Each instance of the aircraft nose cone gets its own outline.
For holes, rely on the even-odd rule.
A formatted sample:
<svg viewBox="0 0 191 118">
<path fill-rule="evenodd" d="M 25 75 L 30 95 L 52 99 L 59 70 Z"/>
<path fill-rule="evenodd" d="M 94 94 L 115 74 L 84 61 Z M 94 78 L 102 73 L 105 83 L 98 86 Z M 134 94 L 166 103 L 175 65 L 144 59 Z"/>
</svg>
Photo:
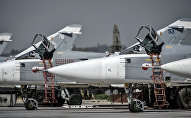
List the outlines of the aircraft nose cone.
<svg viewBox="0 0 191 118">
<path fill-rule="evenodd" d="M 58 67 L 55 67 L 48 69 L 48 72 L 56 75 L 60 75 L 61 72 L 59 68 Z"/>
<path fill-rule="evenodd" d="M 169 63 L 162 65 L 161 66 L 162 69 L 167 71 L 172 72 L 177 71 L 177 67 L 178 65 L 176 63 L 172 62 L 170 63 Z"/>
<path fill-rule="evenodd" d="M 61 77 L 68 77 L 69 75 L 69 77 L 77 74 L 78 72 L 77 71 L 78 69 L 76 65 L 74 64 L 75 65 L 65 64 L 67 65 L 63 65 L 55 67 L 48 69 L 48 73 L 49 72 L 53 74 L 57 75 Z"/>
<path fill-rule="evenodd" d="M 54 67 L 50 69 L 47 69 L 49 70 L 47 71 L 51 73 L 59 76 L 69 80 L 73 80 L 79 82 L 86 82 L 83 80 L 89 80 L 99 78 L 102 76 L 102 72 L 100 68 L 101 68 L 101 61 L 95 59 L 95 60 L 78 62 L 67 64 L 59 66 Z"/>
<path fill-rule="evenodd" d="M 161 68 L 167 71 L 175 74 L 184 76 L 189 75 L 190 76 L 191 75 L 190 71 L 191 61 L 190 59 L 185 59 L 177 61 L 176 61 L 165 64 L 161 66 Z"/>
</svg>

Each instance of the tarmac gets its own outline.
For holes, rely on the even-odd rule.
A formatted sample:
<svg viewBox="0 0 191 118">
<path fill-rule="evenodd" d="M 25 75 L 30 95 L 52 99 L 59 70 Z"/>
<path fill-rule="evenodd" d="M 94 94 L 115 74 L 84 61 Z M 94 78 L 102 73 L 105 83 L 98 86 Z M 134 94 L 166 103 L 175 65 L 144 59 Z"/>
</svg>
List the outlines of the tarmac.
<svg viewBox="0 0 191 118">
<path fill-rule="evenodd" d="M 191 116 L 191 110 L 181 110 L 177 109 L 169 110 L 157 110 L 155 109 L 145 110 L 142 112 L 137 113 L 133 113 L 128 110 L 128 106 L 125 104 L 117 104 L 111 105 L 111 103 L 99 102 L 87 102 L 81 106 L 74 107 L 67 107 L 67 105 L 65 105 L 61 107 L 47 107 L 39 106 L 37 110 L 26 110 L 23 105 L 24 104 L 20 104 L 14 107 L 0 107 L 0 118 L 49 118 L 53 118 L 51 117 L 58 118 L 162 118 L 190 118 Z"/>
<path fill-rule="evenodd" d="M 132 113 L 127 109 L 121 109 L 107 108 L 109 109 L 101 108 L 91 108 L 86 109 L 78 108 L 73 109 L 69 108 L 57 107 L 40 107 L 36 110 L 31 110 L 33 111 L 27 110 L 23 107 L 0 107 L 0 118 L 44 118 L 53 118 L 51 117 L 58 118 L 102 118 L 190 118 L 191 116 L 191 111 L 187 110 L 146 110 L 143 112 L 136 113 Z"/>
</svg>

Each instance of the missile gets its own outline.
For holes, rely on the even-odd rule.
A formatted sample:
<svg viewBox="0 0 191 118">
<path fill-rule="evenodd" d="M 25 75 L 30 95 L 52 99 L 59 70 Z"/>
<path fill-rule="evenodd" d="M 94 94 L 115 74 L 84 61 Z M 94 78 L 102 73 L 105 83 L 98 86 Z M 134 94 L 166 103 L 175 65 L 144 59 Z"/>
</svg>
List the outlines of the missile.
<svg viewBox="0 0 191 118">
<path fill-rule="evenodd" d="M 177 75 L 185 77 L 191 77 L 191 58 L 187 58 L 189 59 L 184 59 L 172 62 L 162 65 L 161 66 L 162 69 L 174 74 Z"/>
</svg>

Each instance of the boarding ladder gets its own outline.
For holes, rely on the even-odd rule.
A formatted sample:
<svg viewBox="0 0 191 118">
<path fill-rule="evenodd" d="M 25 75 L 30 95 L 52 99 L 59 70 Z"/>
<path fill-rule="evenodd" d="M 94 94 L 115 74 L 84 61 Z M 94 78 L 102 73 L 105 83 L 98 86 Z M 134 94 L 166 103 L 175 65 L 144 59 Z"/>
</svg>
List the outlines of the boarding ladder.
<svg viewBox="0 0 191 118">
<path fill-rule="evenodd" d="M 51 60 L 49 59 L 43 59 L 42 62 L 43 60 L 44 68 L 43 74 L 45 81 L 45 96 L 44 103 L 57 103 L 57 100 L 55 98 L 55 91 L 54 78 L 55 76 L 47 71 L 48 69 L 53 67 L 52 64 Z"/>
<path fill-rule="evenodd" d="M 54 44 L 43 35 L 41 34 L 37 34 L 33 40 L 32 45 L 35 48 L 34 52 L 38 54 L 39 58 L 43 61 L 44 67 L 43 74 L 45 81 L 45 98 L 44 103 L 57 103 L 57 100 L 55 98 L 54 75 L 50 73 L 47 71 L 48 69 L 53 67 L 53 65 L 51 61 L 51 60 L 53 56 L 54 51 L 56 50 Z M 37 43 L 36 43 L 37 41 L 41 41 Z M 51 39 L 52 40 L 53 40 L 52 36 Z"/>
<path fill-rule="evenodd" d="M 152 78 L 154 86 L 155 101 L 154 106 L 161 108 L 165 106 L 168 106 L 169 104 L 166 100 L 165 88 L 164 83 L 163 70 L 159 67 L 161 66 L 161 62 L 159 54 L 150 54 L 150 56 L 152 63 Z"/>
<path fill-rule="evenodd" d="M 150 57 L 152 62 L 152 78 L 154 86 L 155 101 L 154 106 L 161 108 L 169 105 L 167 101 L 166 100 L 165 89 L 164 82 L 163 71 L 160 67 L 161 65 L 161 61 L 160 56 L 164 43 L 160 37 L 154 29 L 149 25 L 143 25 L 139 30 L 137 36 L 136 34 L 136 39 L 139 41 L 140 45 L 144 48 L 146 53 L 151 56 Z"/>
</svg>

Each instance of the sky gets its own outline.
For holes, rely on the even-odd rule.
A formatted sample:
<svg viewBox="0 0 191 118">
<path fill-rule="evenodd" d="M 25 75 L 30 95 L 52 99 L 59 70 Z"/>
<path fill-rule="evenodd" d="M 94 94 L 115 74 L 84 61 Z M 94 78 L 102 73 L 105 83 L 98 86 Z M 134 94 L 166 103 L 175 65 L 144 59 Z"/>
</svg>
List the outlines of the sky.
<svg viewBox="0 0 191 118">
<path fill-rule="evenodd" d="M 191 0 L 0 0 L 0 33 L 8 32 L 13 33 L 12 39 L 13 41 L 6 50 L 9 52 L 12 49 L 16 49 L 20 50 L 29 47 L 34 37 L 37 33 L 41 33 L 48 36 L 58 31 L 68 25 L 75 24 L 79 24 L 83 25 L 82 30 L 83 34 L 79 35 L 74 44 L 78 47 L 89 47 L 98 45 L 98 43 L 101 44 L 112 45 L 112 35 L 113 25 L 117 24 L 119 28 L 122 44 L 129 46 L 135 43 L 136 41 L 134 37 L 141 26 L 145 24 L 150 24 L 156 31 L 166 26 L 179 19 L 184 18 L 191 18 Z"/>
</svg>

